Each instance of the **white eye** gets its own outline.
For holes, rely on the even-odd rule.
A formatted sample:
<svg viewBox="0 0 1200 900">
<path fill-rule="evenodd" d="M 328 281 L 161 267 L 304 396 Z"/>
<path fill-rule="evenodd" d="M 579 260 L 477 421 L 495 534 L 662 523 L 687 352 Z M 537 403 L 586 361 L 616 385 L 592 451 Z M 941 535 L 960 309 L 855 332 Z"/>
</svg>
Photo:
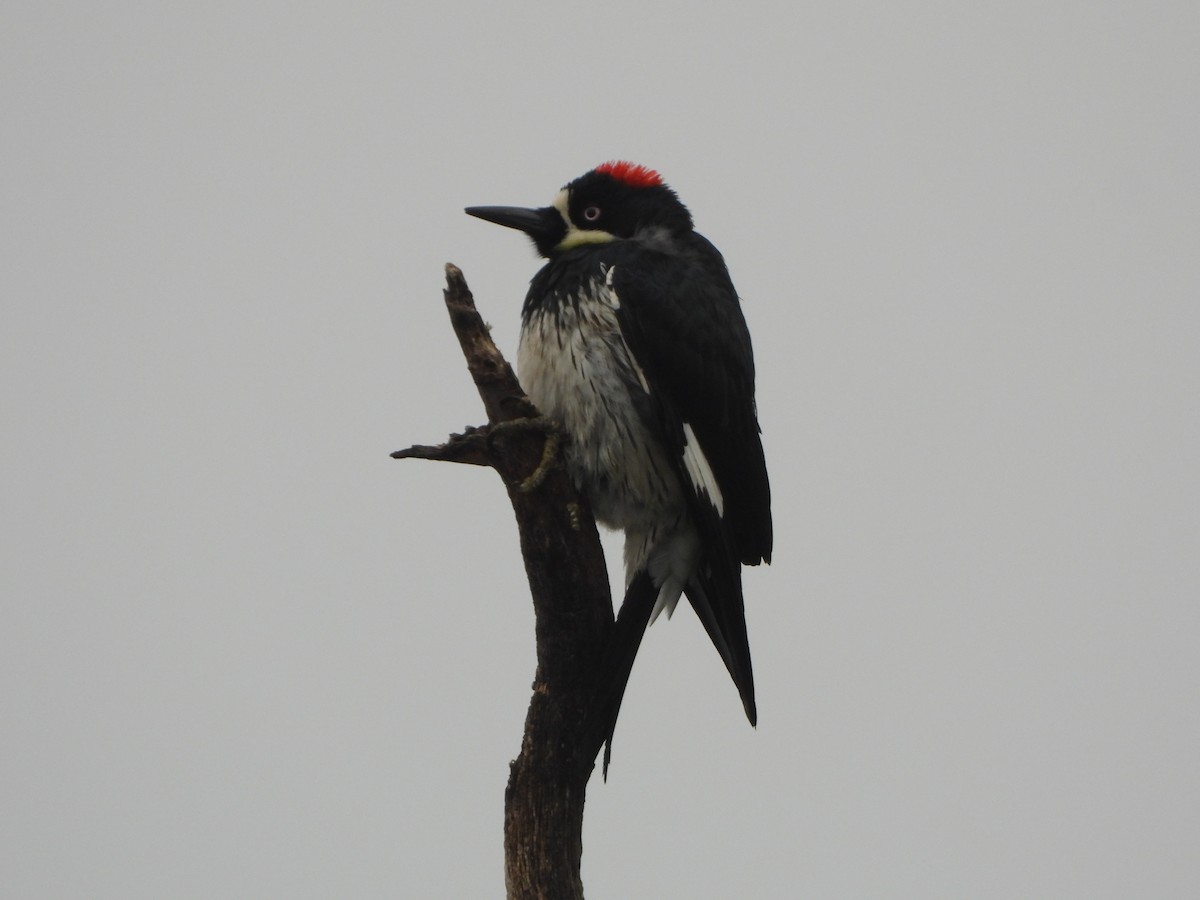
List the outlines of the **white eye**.
<svg viewBox="0 0 1200 900">
<path fill-rule="evenodd" d="M 587 206 L 583 211 L 583 218 L 588 222 L 595 222 L 601 217 L 601 209 L 595 205 Z"/>
</svg>

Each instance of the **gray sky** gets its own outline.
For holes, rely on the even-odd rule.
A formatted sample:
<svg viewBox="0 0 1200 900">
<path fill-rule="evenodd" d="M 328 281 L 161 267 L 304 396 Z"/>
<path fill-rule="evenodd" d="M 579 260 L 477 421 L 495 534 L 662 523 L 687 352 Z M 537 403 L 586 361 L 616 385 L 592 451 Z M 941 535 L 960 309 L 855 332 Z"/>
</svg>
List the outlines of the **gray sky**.
<svg viewBox="0 0 1200 900">
<path fill-rule="evenodd" d="M 689 610 L 650 630 L 622 713 L 610 781 L 590 786 L 583 871 L 589 898 L 1108 898 L 1193 896 L 1200 877 L 1200 362 L 1200 65 L 1197 3 L 783 4 L 754 6 L 513 4 L 39 4 L 9 1 L 0 10 L 3 440 L 0 646 L 0 894 L 7 898 L 500 897 L 503 785 L 518 744 L 533 669 L 532 620 L 510 510 L 494 472 L 387 458 L 389 451 L 483 421 L 440 302 L 444 262 L 461 265 L 502 348 L 514 358 L 520 302 L 538 263 L 520 236 L 462 215 L 465 204 L 546 204 L 565 181 L 614 156 L 658 167 L 727 258 L 754 335 L 776 515 L 776 564 L 746 577 L 761 726 L 749 729 L 724 668 Z"/>
</svg>

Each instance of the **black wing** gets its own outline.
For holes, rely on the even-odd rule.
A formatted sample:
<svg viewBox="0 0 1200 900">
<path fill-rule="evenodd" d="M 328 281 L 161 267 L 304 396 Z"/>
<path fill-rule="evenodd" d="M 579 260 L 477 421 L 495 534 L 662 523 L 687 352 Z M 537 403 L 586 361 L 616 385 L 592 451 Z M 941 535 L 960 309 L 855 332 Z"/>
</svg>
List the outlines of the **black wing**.
<svg viewBox="0 0 1200 900">
<path fill-rule="evenodd" d="M 747 566 L 770 561 L 773 540 L 769 486 L 754 398 L 755 376 L 751 342 L 736 292 L 719 251 L 700 235 L 692 235 L 686 253 L 665 253 L 632 241 L 614 244 L 612 282 L 621 304 L 618 315 L 624 338 L 647 378 L 667 446 L 681 459 L 685 421 L 695 434 L 721 491 L 724 502 L 721 531 L 736 559 Z"/>
<path fill-rule="evenodd" d="M 770 561 L 772 534 L 769 487 L 754 400 L 754 366 L 750 340 L 737 296 L 719 252 L 701 236 L 694 235 L 682 253 L 666 252 L 635 242 L 615 244 L 609 261 L 611 280 L 620 302 L 618 317 L 624 337 L 650 388 L 650 402 L 661 439 L 672 456 L 705 548 L 702 566 L 685 592 L 735 681 L 751 723 L 756 721 L 753 681 L 741 588 L 740 565 Z M 704 488 L 705 477 L 697 477 L 698 459 L 705 461 L 716 483 L 717 493 Z"/>
</svg>

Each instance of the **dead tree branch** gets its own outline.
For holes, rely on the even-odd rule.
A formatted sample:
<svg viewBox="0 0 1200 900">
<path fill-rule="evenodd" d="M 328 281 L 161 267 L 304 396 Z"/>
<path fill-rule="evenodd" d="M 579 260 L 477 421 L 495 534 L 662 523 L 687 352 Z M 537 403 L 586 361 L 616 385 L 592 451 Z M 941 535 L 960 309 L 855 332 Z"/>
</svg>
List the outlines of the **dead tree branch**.
<svg viewBox="0 0 1200 900">
<path fill-rule="evenodd" d="M 488 417 L 487 427 L 470 429 L 438 446 L 416 446 L 391 454 L 396 458 L 421 458 L 491 466 L 502 476 L 515 514 L 536 616 L 537 667 L 520 753 L 512 763 L 506 794 L 504 836 L 507 895 L 510 900 L 583 900 L 580 872 L 582 823 L 586 786 L 605 735 L 590 714 L 597 694 L 596 676 L 613 623 L 607 572 L 592 513 L 545 445 L 550 439 L 543 427 L 505 427 L 502 423 L 533 419 L 539 414 L 525 396 L 512 369 L 493 342 L 459 268 L 446 265 L 445 304 Z"/>
</svg>

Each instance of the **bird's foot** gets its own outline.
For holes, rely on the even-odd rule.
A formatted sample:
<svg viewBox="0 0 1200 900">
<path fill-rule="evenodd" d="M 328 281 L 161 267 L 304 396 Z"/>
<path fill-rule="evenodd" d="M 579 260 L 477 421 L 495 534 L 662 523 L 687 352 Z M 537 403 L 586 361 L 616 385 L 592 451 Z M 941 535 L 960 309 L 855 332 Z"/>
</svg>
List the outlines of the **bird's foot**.
<svg viewBox="0 0 1200 900">
<path fill-rule="evenodd" d="M 547 416 L 538 416 L 519 418 L 492 424 L 489 428 L 486 439 L 488 450 L 494 452 L 495 439 L 500 435 L 522 432 L 538 432 L 545 436 L 541 458 L 535 470 L 518 484 L 518 491 L 527 492 L 535 490 L 542 484 L 551 470 L 555 467 L 565 434 L 561 424 Z"/>
</svg>

